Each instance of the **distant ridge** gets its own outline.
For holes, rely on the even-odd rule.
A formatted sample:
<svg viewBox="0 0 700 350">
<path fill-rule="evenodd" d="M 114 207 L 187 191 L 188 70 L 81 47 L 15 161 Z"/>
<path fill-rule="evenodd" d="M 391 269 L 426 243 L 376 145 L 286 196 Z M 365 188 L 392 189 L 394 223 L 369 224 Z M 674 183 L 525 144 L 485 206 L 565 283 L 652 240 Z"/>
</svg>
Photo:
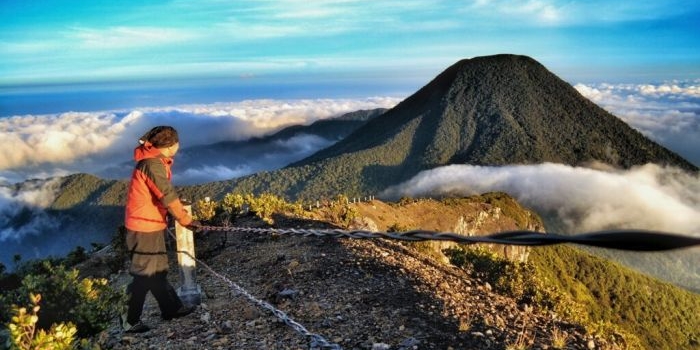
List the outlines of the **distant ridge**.
<svg viewBox="0 0 700 350">
<path fill-rule="evenodd" d="M 650 140 L 621 120 L 585 98 L 572 87 L 530 57 L 504 54 L 462 60 L 449 67 L 421 89 L 384 114 L 371 120 L 341 141 L 285 168 L 274 172 L 266 172 L 215 186 L 221 189 L 257 192 L 268 191 L 294 198 L 314 198 L 342 193 L 357 195 L 379 192 L 387 187 L 409 179 L 420 171 L 449 164 L 497 165 L 514 164 L 534 164 L 546 162 L 580 165 L 598 162 L 621 168 L 648 163 L 676 166 L 691 171 L 698 171 L 695 166 L 671 151 Z M 196 192 L 207 189 L 197 187 Z"/>
</svg>

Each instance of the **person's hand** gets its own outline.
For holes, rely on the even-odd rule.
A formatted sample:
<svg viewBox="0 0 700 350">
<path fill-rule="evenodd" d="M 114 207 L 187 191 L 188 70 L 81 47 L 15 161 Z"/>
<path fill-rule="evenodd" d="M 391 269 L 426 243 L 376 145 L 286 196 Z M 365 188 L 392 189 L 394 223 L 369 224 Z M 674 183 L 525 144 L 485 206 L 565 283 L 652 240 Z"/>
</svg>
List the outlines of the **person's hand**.
<svg viewBox="0 0 700 350">
<path fill-rule="evenodd" d="M 198 220 L 193 220 L 190 224 L 186 226 L 186 228 L 196 233 L 202 231 L 202 227 L 203 227 L 202 223 Z"/>
</svg>

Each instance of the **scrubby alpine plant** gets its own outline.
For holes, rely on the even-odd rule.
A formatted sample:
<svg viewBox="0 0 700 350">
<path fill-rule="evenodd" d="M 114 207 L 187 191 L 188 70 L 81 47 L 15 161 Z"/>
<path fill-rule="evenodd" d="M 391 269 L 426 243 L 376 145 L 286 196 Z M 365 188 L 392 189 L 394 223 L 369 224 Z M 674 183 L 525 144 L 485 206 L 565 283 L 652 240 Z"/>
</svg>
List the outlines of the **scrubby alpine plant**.
<svg viewBox="0 0 700 350">
<path fill-rule="evenodd" d="M 62 265 L 54 265 L 49 261 L 45 261 L 34 272 L 26 275 L 22 280 L 21 286 L 17 289 L 2 296 L 2 301 L 8 305 L 18 305 L 37 304 L 30 295 L 42 295 L 43 302 L 41 315 L 33 321 L 38 329 L 50 329 L 53 324 L 72 324 L 77 330 L 77 336 L 86 337 L 100 332 L 108 327 L 111 321 L 120 311 L 125 302 L 124 294 L 111 288 L 106 279 L 79 278 L 77 269 L 68 270 Z M 1 310 L 3 323 L 11 320 L 11 316 L 6 314 L 7 310 Z"/>
<path fill-rule="evenodd" d="M 41 300 L 41 294 L 30 294 L 29 297 L 31 304 L 29 313 L 25 307 L 14 307 L 14 315 L 8 326 L 10 333 L 10 337 L 5 345 L 9 349 L 13 350 L 18 349 L 24 350 L 33 349 L 44 349 L 61 350 L 73 348 L 74 338 L 77 332 L 76 328 L 71 322 L 65 323 L 53 324 L 49 330 L 37 329 L 38 315 L 40 308 L 39 303 Z"/>
</svg>

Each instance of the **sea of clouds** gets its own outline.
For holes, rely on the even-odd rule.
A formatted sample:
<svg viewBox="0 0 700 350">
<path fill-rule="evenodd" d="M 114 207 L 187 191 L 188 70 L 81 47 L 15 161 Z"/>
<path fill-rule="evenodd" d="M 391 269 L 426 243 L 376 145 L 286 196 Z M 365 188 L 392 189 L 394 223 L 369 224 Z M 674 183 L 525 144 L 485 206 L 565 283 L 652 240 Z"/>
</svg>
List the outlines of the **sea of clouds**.
<svg viewBox="0 0 700 350">
<path fill-rule="evenodd" d="M 35 234 L 39 228 L 55 225 L 41 214 L 41 207 L 53 200 L 52 186 L 28 188 L 22 194 L 6 186 L 32 178 L 45 178 L 79 172 L 97 173 L 115 164 L 128 163 L 138 138 L 153 125 L 170 124 L 180 130 L 183 148 L 229 140 L 243 140 L 272 133 L 290 125 L 310 123 L 360 109 L 390 108 L 400 102 L 398 98 L 377 97 L 362 99 L 261 100 L 116 111 L 15 116 L 0 119 L 0 143 L 0 186 L 0 218 L 0 241 Z M 524 204 L 541 212 L 557 216 L 567 231 L 577 232 L 616 227 L 654 229 L 700 235 L 700 178 L 675 169 L 649 165 L 623 171 L 600 168 L 584 168 L 553 164 L 523 166 L 485 167 L 458 165 L 426 171 L 407 183 L 388 190 L 386 196 L 420 196 L 450 194 L 468 194 L 496 191 L 508 192 Z M 700 85 L 698 81 L 645 85 L 618 84 L 574 85 L 579 92 L 657 142 L 675 151 L 696 165 L 700 164 Z M 256 164 L 238 164 L 234 168 L 212 163 L 193 168 L 175 168 L 175 176 L 201 182 L 237 177 L 255 171 Z M 308 155 L 330 144 L 329 140 L 310 139 L 302 137 L 287 142 L 295 143 L 300 151 Z M 8 226 L 12 216 L 21 213 L 30 213 L 24 228 Z M 285 159 L 277 159 L 280 165 Z"/>
<path fill-rule="evenodd" d="M 35 240 L 40 236 L 55 230 L 60 224 L 43 210 L 54 201 L 59 182 L 56 177 L 81 172 L 100 174 L 117 169 L 125 163 L 132 167 L 132 153 L 140 136 L 155 125 L 172 125 L 179 131 L 182 148 L 225 141 L 240 141 L 273 133 L 287 126 L 306 124 L 363 109 L 391 108 L 401 100 L 397 98 L 383 97 L 359 99 L 246 100 L 238 102 L 108 111 L 79 112 L 39 115 L 22 115 L 0 118 L 0 163 L 0 242 L 1 262 L 9 267 L 11 252 L 5 252 L 8 246 L 21 247 L 26 258 L 27 252 L 22 242 L 26 237 Z M 241 164 L 226 166 L 214 162 L 190 168 L 177 167 L 177 159 L 174 176 L 181 183 L 204 182 L 238 177 L 256 171 L 258 164 Z M 280 142 L 280 146 L 291 151 L 286 154 L 268 154 L 258 157 L 256 161 L 286 165 L 288 160 L 297 160 L 333 143 L 312 135 L 299 135 Z"/>
<path fill-rule="evenodd" d="M 363 99 L 268 100 L 250 100 L 238 102 L 153 108 L 143 108 L 125 111 L 75 112 L 44 115 L 25 115 L 0 118 L 0 144 L 4 145 L 0 150 L 0 182 L 11 183 L 20 182 L 30 178 L 45 178 L 80 172 L 96 174 L 112 165 L 131 161 L 132 151 L 140 137 L 154 125 L 171 125 L 179 130 L 182 148 L 225 141 L 238 141 L 272 133 L 290 125 L 309 124 L 317 120 L 329 118 L 362 109 L 391 108 L 401 99 L 386 97 L 376 97 Z M 239 174 L 247 166 L 243 163 L 239 169 L 220 169 L 213 163 L 208 169 L 233 175 Z M 200 169 L 176 169 L 183 174 L 197 174 L 203 181 L 211 179 L 199 175 L 208 171 L 207 166 Z M 310 145 L 321 147 L 328 145 L 316 142 Z"/>
<path fill-rule="evenodd" d="M 48 230 L 54 229 L 60 225 L 55 219 L 46 214 L 44 209 L 51 205 L 57 193 L 59 186 L 59 179 L 28 181 L 16 186 L 9 187 L 5 186 L 0 186 L 0 243 L 9 240 L 17 240 L 29 235 L 37 236 Z"/>
<path fill-rule="evenodd" d="M 651 139 L 677 153 L 697 166 L 700 166 L 700 79 L 690 81 L 677 81 L 658 84 L 598 84 L 592 85 L 578 84 L 574 86 L 581 94 L 638 130 Z"/>
</svg>

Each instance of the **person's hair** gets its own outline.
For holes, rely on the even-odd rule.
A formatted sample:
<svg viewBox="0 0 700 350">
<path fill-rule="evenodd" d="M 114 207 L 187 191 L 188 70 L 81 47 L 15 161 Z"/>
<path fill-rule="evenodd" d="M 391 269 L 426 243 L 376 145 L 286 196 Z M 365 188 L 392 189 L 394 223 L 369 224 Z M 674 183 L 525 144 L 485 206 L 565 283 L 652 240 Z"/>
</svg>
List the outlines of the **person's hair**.
<svg viewBox="0 0 700 350">
<path fill-rule="evenodd" d="M 173 145 L 179 142 L 178 132 L 171 126 L 156 126 L 150 130 L 140 138 L 140 142 L 143 143 L 149 142 L 148 143 L 157 148 L 165 148 Z"/>
</svg>

